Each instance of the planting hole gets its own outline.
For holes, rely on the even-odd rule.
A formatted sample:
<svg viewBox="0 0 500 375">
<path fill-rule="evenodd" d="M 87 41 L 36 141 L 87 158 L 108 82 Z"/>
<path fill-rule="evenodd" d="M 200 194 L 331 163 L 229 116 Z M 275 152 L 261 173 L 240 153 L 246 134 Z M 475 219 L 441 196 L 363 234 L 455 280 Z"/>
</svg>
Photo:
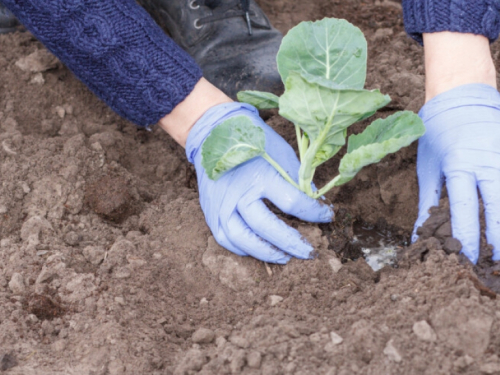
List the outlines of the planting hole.
<svg viewBox="0 0 500 375">
<path fill-rule="evenodd" d="M 371 225 L 363 222 L 356 221 L 353 225 L 353 233 L 352 244 L 360 247 L 366 261 L 375 272 L 386 266 L 397 267 L 397 256 L 399 251 L 401 251 L 405 242 L 400 235 L 395 235 L 392 230 L 388 229 L 385 222 L 380 222 L 375 225 Z"/>
</svg>

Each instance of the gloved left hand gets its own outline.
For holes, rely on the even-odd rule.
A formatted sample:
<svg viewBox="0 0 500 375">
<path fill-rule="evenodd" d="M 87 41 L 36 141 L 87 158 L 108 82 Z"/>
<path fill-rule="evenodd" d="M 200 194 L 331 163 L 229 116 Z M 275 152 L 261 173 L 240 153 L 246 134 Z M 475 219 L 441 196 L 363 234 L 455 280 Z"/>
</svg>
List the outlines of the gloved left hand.
<svg viewBox="0 0 500 375">
<path fill-rule="evenodd" d="M 300 219 L 313 222 L 330 222 L 334 215 L 331 207 L 304 194 L 282 178 L 280 174 L 266 161 L 259 156 L 232 169 L 216 181 L 210 180 L 201 164 L 202 157 L 201 152 L 202 144 L 213 128 L 229 118 L 243 115 L 249 117 L 253 123 L 264 130 L 266 137 L 266 152 L 297 182 L 300 164 L 293 149 L 275 131 L 262 121 L 256 109 L 248 104 L 236 103 L 226 103 L 211 108 L 196 123 L 189 133 L 186 145 L 186 152 L 188 159 L 196 168 L 201 206 L 208 224 L 217 242 L 222 246 L 236 254 L 244 256 L 248 255 L 267 262 L 284 264 L 293 256 L 302 259 L 309 259 L 313 248 L 301 235 L 298 231 L 288 226 L 274 215 L 266 206 L 262 199 L 267 198 L 281 210 Z"/>
</svg>

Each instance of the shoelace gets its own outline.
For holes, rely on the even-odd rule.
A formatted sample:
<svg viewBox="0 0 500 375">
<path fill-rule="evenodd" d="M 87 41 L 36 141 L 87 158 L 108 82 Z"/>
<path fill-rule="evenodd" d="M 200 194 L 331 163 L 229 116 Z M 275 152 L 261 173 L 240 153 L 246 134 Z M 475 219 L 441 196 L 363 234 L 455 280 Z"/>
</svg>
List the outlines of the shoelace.
<svg viewBox="0 0 500 375">
<path fill-rule="evenodd" d="M 213 15 L 201 18 L 197 20 L 197 24 L 201 26 L 202 25 L 224 19 L 243 16 L 247 24 L 249 35 L 252 35 L 252 22 L 250 18 L 251 14 L 249 7 L 250 7 L 250 0 L 233 0 L 223 5 L 222 0 L 194 0 L 192 4 L 200 6 L 206 6 L 213 10 Z"/>
</svg>

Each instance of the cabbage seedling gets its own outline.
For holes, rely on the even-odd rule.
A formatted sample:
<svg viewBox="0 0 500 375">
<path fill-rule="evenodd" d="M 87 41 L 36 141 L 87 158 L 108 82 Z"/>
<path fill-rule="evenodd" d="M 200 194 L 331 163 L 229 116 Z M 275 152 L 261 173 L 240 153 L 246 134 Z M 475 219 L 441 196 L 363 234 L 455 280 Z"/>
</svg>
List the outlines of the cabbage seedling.
<svg viewBox="0 0 500 375">
<path fill-rule="evenodd" d="M 425 129 L 421 120 L 415 113 L 408 111 L 398 112 L 384 119 L 375 120 L 360 134 L 350 136 L 347 143 L 347 152 L 340 162 L 338 175 L 320 189 L 314 189 L 312 182 L 316 168 L 331 158 L 346 144 L 347 128 L 356 122 L 370 117 L 379 109 L 389 103 L 390 97 L 377 90 L 365 90 L 367 47 L 366 41 L 361 31 L 345 20 L 330 18 L 315 22 L 303 22 L 290 30 L 283 40 L 277 56 L 278 69 L 285 86 L 285 93 L 280 97 L 268 92 L 246 91 L 238 93 L 238 100 L 251 104 L 260 109 L 279 108 L 279 114 L 295 124 L 299 155 L 301 163 L 298 181 L 294 181 L 265 151 L 265 136 L 262 129 L 254 125 L 250 119 L 244 116 L 234 117 L 225 121 L 214 129 L 204 142 L 202 149 L 202 164 L 211 179 L 216 180 L 229 170 L 254 157 L 262 157 L 272 164 L 287 181 L 313 198 L 318 198 L 334 187 L 350 181 L 362 167 L 380 161 L 384 156 L 410 144 L 424 134 Z"/>
</svg>

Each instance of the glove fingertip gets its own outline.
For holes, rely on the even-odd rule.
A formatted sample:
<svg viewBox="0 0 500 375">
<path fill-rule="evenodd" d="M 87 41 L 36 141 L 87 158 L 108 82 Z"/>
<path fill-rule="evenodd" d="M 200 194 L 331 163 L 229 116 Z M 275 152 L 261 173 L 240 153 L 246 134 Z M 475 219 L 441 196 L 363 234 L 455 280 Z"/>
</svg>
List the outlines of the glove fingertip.
<svg viewBox="0 0 500 375">
<path fill-rule="evenodd" d="M 265 255 L 259 256 L 257 255 L 253 256 L 260 260 L 265 262 L 275 264 L 279 264 L 283 265 L 288 263 L 292 257 L 292 256 L 283 252 L 279 251 L 278 251 L 273 254 L 275 255 Z"/>
<path fill-rule="evenodd" d="M 500 236 L 497 232 L 493 233 L 492 234 L 493 231 L 488 228 L 487 231 L 486 236 L 489 244 L 493 246 L 493 255 L 492 260 L 495 261 L 499 261 L 500 259 Z"/>
<path fill-rule="evenodd" d="M 270 262 L 272 263 L 284 265 L 288 263 L 292 258 L 291 256 L 285 256 L 275 261 Z"/>
<path fill-rule="evenodd" d="M 477 263 L 479 256 L 479 252 L 475 250 L 467 249 L 463 248 L 461 252 L 463 254 L 475 265 Z"/>
<path fill-rule="evenodd" d="M 214 235 L 214 238 L 217 243 L 234 254 L 240 256 L 248 256 L 248 254 L 244 251 L 235 246 L 228 238 L 225 234 L 224 232 L 220 231 Z"/>
<path fill-rule="evenodd" d="M 419 215 L 414 225 L 414 226 L 411 239 L 412 243 L 416 242 L 419 238 L 419 234 L 418 236 L 417 231 L 423 225 L 425 221 L 429 218 L 430 214 L 428 213 L 428 209 L 424 211 L 424 210 L 420 209 Z"/>
<path fill-rule="evenodd" d="M 334 210 L 333 205 L 329 205 L 325 203 L 319 202 L 317 203 L 319 203 L 321 207 L 318 214 L 318 220 L 317 222 L 325 223 L 332 222 L 334 218 L 335 214 Z"/>
</svg>

